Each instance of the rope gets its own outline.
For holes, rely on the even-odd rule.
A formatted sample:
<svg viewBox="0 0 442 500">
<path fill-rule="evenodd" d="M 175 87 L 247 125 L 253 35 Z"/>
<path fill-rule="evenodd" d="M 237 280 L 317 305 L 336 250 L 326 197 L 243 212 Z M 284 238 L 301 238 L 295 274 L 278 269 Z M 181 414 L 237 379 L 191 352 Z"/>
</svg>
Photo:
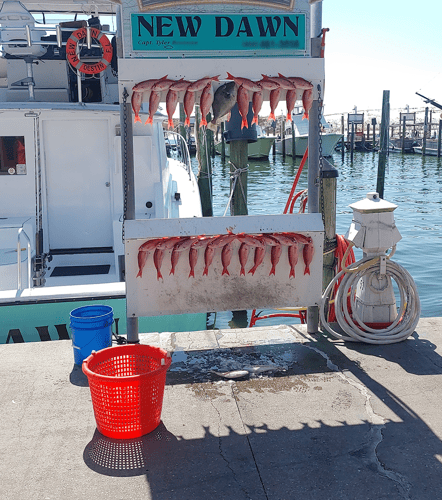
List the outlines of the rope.
<svg viewBox="0 0 442 500">
<path fill-rule="evenodd" d="M 244 203 L 246 203 L 246 198 L 244 190 L 241 179 L 241 174 L 246 172 L 248 171 L 248 167 L 242 168 L 237 168 L 233 163 L 229 161 L 229 162 L 233 167 L 235 170 L 231 173 L 230 178 L 233 182 L 230 192 L 230 194 L 225 211 L 224 212 L 223 216 L 226 216 L 227 211 L 230 205 L 236 185 L 237 180 L 239 179 L 239 182 L 241 190 L 243 197 Z"/>
<path fill-rule="evenodd" d="M 372 274 L 379 274 L 379 263 L 382 256 L 373 257 L 366 257 L 353 264 L 346 266 L 345 260 L 353 245 L 349 245 L 341 262 L 342 269 L 329 284 L 323 295 L 320 310 L 320 316 L 323 327 L 333 336 L 344 341 L 357 341 L 374 344 L 389 344 L 403 341 L 413 333 L 420 317 L 420 302 L 416 286 L 410 274 L 398 264 L 390 260 L 395 248 L 386 258 L 386 274 L 396 282 L 400 294 L 401 306 L 397 317 L 388 327 L 378 329 L 372 328 L 365 324 L 356 312 L 356 290 L 359 280 L 364 276 L 368 276 Z M 340 281 L 334 301 L 336 320 L 343 333 L 338 332 L 331 327 L 325 316 L 326 305 L 331 302 L 327 299 L 338 280 Z"/>
</svg>

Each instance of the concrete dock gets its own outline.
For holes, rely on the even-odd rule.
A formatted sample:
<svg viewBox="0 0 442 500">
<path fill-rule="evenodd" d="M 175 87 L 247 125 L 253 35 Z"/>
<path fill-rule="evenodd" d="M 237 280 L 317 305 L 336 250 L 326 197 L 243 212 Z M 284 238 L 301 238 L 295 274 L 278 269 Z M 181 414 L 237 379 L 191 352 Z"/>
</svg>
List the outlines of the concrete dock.
<svg viewBox="0 0 442 500">
<path fill-rule="evenodd" d="M 249 329 L 141 335 L 142 342 L 162 347 L 174 353 L 167 379 L 161 424 L 155 431 L 139 439 L 117 440 L 104 437 L 96 429 L 87 379 L 74 363 L 71 341 L 0 345 L 0 391 L 1 425 L 0 456 L 0 500 L 148 499 L 157 500 L 281 500 L 285 499 L 366 500 L 436 500 L 442 496 L 442 318 L 423 318 L 407 342 L 384 346 L 340 342 L 322 334 L 308 335 L 305 326 L 256 327 Z M 250 372 L 244 378 L 229 380 L 217 374 L 240 369 Z"/>
</svg>

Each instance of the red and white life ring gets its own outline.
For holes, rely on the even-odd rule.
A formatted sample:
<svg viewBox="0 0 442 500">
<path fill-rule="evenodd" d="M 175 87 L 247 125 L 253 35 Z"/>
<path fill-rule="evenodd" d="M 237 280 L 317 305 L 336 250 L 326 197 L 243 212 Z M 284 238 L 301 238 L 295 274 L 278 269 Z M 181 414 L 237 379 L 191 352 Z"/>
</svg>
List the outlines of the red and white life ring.
<svg viewBox="0 0 442 500">
<path fill-rule="evenodd" d="M 96 63 L 85 63 L 80 60 L 77 53 L 77 45 L 79 41 L 87 38 L 87 28 L 81 28 L 72 33 L 66 44 L 66 51 L 67 59 L 74 68 L 83 73 L 91 75 L 99 73 L 105 70 L 111 61 L 113 52 L 111 44 L 107 36 L 95 28 L 90 28 L 91 37 L 97 40 L 100 44 L 102 48 L 102 60 Z"/>
</svg>

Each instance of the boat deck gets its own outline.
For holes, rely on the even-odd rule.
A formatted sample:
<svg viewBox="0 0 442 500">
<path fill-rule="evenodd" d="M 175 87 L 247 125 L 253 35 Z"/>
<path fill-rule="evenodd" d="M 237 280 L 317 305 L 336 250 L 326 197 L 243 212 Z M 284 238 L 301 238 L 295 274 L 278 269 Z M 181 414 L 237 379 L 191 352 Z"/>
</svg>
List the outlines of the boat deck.
<svg viewBox="0 0 442 500">
<path fill-rule="evenodd" d="M 2 430 L 0 470 L 3 500 L 44 499 L 193 499 L 325 499 L 332 500 L 377 498 L 435 500 L 442 490 L 442 421 L 440 417 L 440 402 L 442 398 L 442 318 L 425 318 L 420 321 L 415 333 L 406 342 L 385 346 L 344 344 L 321 335 L 308 335 L 305 326 L 256 327 L 252 329 L 141 335 L 142 342 L 159 345 L 173 352 L 173 363 L 168 373 L 161 424 L 154 432 L 139 439 L 115 440 L 104 437 L 96 430 L 87 380 L 79 367 L 74 366 L 71 341 L 0 345 L 1 372 Z M 270 366 L 279 368 L 273 373 L 253 374 L 244 379 L 227 380 L 212 373 L 252 366 L 256 369 Z"/>
</svg>

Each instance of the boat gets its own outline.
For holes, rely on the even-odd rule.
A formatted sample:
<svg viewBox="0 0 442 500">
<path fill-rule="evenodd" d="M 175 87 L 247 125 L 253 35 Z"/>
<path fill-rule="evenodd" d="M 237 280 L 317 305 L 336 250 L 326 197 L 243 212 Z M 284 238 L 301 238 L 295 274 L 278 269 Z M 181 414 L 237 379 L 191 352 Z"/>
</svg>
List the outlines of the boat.
<svg viewBox="0 0 442 500">
<path fill-rule="evenodd" d="M 115 34 L 101 21 L 114 15 L 119 7 L 114 3 L 103 1 L 59 4 L 50 0 L 39 3 L 6 0 L 0 7 L 0 32 L 3 55 L 0 59 L 0 105 L 2 118 L 0 122 L 0 177 L 2 185 L 0 204 L 0 343 L 68 339 L 70 310 L 84 305 L 101 303 L 113 307 L 116 333 L 125 334 L 126 328 L 124 222 L 127 217 L 127 172 L 128 154 L 126 149 L 127 105 L 120 97 L 116 51 L 105 52 L 109 46 L 115 49 Z M 165 116 L 159 112 L 155 114 L 152 125 L 143 125 L 147 116 L 143 107 L 140 112 L 142 123 L 132 124 L 135 189 L 135 215 L 137 219 L 201 217 L 201 205 L 197 183 L 191 168 L 186 144 L 181 136 L 174 135 L 173 159 L 167 156 L 162 124 Z M 206 314 L 140 318 L 140 331 L 205 330 Z M 74 70 L 75 60 L 66 61 L 67 44 L 78 36 L 78 29 L 93 35 L 90 48 L 84 43 L 81 67 L 87 73 Z M 62 21 L 53 24 L 45 23 L 44 16 L 55 12 Z"/>
<path fill-rule="evenodd" d="M 248 158 L 257 160 L 262 159 L 268 159 L 273 145 L 275 141 L 275 137 L 270 136 L 266 136 L 263 132 L 260 126 L 255 125 L 257 130 L 257 141 L 248 144 Z M 222 148 L 222 142 L 215 143 L 215 149 L 217 154 L 221 154 Z M 225 142 L 225 154 L 228 158 L 230 155 L 230 145 Z"/>
<path fill-rule="evenodd" d="M 425 149 L 425 155 L 428 156 L 437 156 L 438 152 L 438 141 L 436 140 L 427 139 Z M 422 140 L 420 140 L 420 144 L 414 146 L 414 152 L 418 153 L 419 154 L 423 154 L 423 151 Z"/>
<path fill-rule="evenodd" d="M 414 148 L 419 145 L 413 138 L 405 137 L 405 139 L 399 138 L 391 138 L 389 145 L 389 152 L 394 153 L 398 152 L 402 153 L 402 149 L 404 153 L 413 153 L 415 152 Z"/>
<path fill-rule="evenodd" d="M 293 124 L 295 133 L 295 156 L 303 156 L 308 145 L 308 140 L 309 124 L 308 120 L 302 118 L 304 112 L 302 108 L 296 107 L 292 115 Z M 338 143 L 342 138 L 342 134 L 330 132 L 330 126 L 322 115 L 321 122 L 323 128 L 321 136 L 322 142 L 322 155 L 325 157 L 331 157 Z M 275 145 L 276 153 L 283 154 L 283 143 L 285 146 L 285 154 L 292 157 L 292 139 L 291 126 L 286 129 L 286 134 L 284 139 L 280 138 L 276 140 Z"/>
</svg>

